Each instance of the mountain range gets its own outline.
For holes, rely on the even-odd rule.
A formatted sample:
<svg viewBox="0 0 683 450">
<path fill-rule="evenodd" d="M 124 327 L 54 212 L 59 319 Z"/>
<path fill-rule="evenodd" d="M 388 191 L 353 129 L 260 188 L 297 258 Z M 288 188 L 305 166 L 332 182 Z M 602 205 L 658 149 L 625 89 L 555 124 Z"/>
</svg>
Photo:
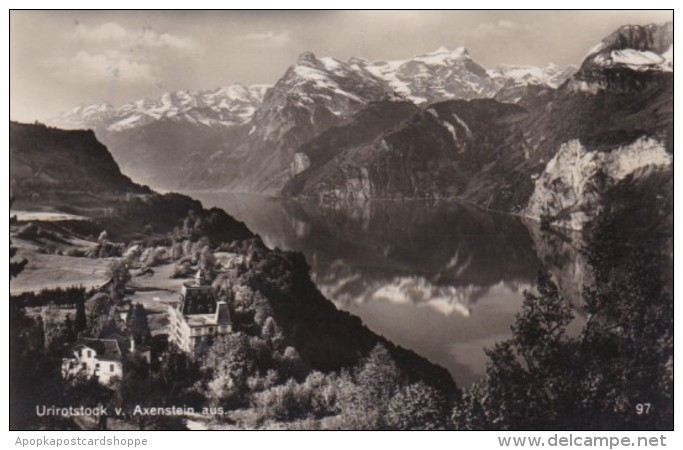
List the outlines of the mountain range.
<svg viewBox="0 0 683 450">
<path fill-rule="evenodd" d="M 334 125 L 344 122 L 374 102 L 408 102 L 421 107 L 436 102 L 452 99 L 490 98 L 498 94 L 516 101 L 525 95 L 525 88 L 551 90 L 575 69 L 562 69 L 556 66 L 541 68 L 506 66 L 489 72 L 474 61 L 464 47 L 451 50 L 441 47 L 435 51 L 404 60 L 371 62 L 357 57 L 342 61 L 329 57 L 318 58 L 310 52 L 303 53 L 273 86 L 258 85 L 246 87 L 238 84 L 209 91 L 183 91 L 166 93 L 158 100 L 140 100 L 117 107 L 106 104 L 80 106 L 50 121 L 52 125 L 67 129 L 90 128 L 111 151 L 123 170 L 138 181 L 166 189 L 220 189 L 277 193 L 291 176 L 297 148 Z"/>
<path fill-rule="evenodd" d="M 51 122 L 69 128 L 92 128 L 124 170 L 136 180 L 166 189 L 214 189 L 321 198 L 325 201 L 362 201 L 379 198 L 460 198 L 484 207 L 548 220 L 563 227 L 581 228 L 600 202 L 600 192 L 624 177 L 672 169 L 673 83 L 673 23 L 621 27 L 590 50 L 579 67 L 500 66 L 488 71 L 473 60 L 465 48 L 441 49 L 405 60 L 371 62 L 356 57 L 345 61 L 303 53 L 272 87 L 235 85 L 214 91 L 166 93 L 159 101 L 140 100 L 117 108 L 106 105 L 80 107 Z"/>
</svg>

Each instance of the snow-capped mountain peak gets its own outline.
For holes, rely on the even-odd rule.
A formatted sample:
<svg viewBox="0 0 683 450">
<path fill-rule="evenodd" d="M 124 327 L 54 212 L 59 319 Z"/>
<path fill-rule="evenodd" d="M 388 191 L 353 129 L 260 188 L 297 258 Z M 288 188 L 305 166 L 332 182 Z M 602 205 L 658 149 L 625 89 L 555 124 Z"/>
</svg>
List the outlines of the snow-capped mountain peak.
<svg viewBox="0 0 683 450">
<path fill-rule="evenodd" d="M 564 68 L 552 63 L 550 63 L 545 66 L 517 65 L 501 64 L 495 69 L 487 71 L 490 76 L 499 82 L 504 82 L 509 80 L 516 84 L 523 85 L 534 85 L 538 86 L 543 85 L 556 89 L 578 69 L 573 66 Z"/>
<path fill-rule="evenodd" d="M 450 62 L 463 58 L 469 58 L 469 54 L 466 48 L 461 47 L 451 50 L 444 46 L 442 46 L 434 51 L 411 58 L 414 60 L 423 62 L 427 64 L 439 64 L 446 65 Z"/>
<path fill-rule="evenodd" d="M 637 71 L 673 71 L 673 23 L 653 24 L 642 26 L 628 25 L 622 27 L 604 39 L 589 51 L 582 65 L 582 69 L 591 67 L 602 68 L 624 68 Z"/>
<path fill-rule="evenodd" d="M 185 90 L 163 93 L 158 100 L 142 99 L 116 107 L 106 104 L 78 107 L 52 120 L 51 123 L 64 128 L 90 128 L 111 131 L 121 131 L 164 119 L 185 121 L 208 126 L 227 126 L 243 123 L 249 120 L 262 100 L 268 88 L 265 84 L 246 87 L 240 84 L 234 84 L 216 89 L 203 91 L 193 91 Z"/>
<path fill-rule="evenodd" d="M 379 78 L 385 80 L 394 91 L 417 104 L 424 104 L 456 98 L 463 99 L 490 97 L 495 94 L 496 87 L 486 70 L 471 59 L 467 50 L 463 46 L 452 50 L 443 46 L 434 51 L 404 60 L 384 61 L 366 64 L 366 69 Z"/>
<path fill-rule="evenodd" d="M 670 76 L 673 71 L 673 22 L 663 24 L 635 25 L 623 26 L 605 38 L 597 45 L 590 49 L 582 64 L 580 69 L 569 85 L 569 89 L 593 94 L 606 89 L 614 89 L 622 91 L 638 90 L 648 85 L 654 78 Z"/>
</svg>

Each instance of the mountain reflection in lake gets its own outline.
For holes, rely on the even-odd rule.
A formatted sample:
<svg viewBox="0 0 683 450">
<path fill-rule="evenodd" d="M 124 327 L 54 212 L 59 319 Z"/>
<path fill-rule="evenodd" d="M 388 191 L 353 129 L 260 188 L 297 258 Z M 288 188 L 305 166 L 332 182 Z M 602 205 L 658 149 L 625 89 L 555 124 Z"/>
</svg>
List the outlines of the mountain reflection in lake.
<svg viewBox="0 0 683 450">
<path fill-rule="evenodd" d="M 370 329 L 448 369 L 459 385 L 468 385 L 483 375 L 486 361 L 484 348 L 510 336 L 510 325 L 521 306 L 523 290 L 532 287 L 541 264 L 536 245 L 549 249 L 548 237 L 530 232 L 520 219 L 504 215 L 488 213 L 462 204 L 424 201 L 380 202 L 340 207 L 322 207 L 314 201 L 295 201 L 240 194 L 212 193 L 190 193 L 208 206 L 217 206 L 243 221 L 271 247 L 303 252 L 312 268 L 312 277 L 321 292 L 339 307 L 359 316 Z M 558 262 L 574 268 L 576 262 L 571 260 Z"/>
</svg>

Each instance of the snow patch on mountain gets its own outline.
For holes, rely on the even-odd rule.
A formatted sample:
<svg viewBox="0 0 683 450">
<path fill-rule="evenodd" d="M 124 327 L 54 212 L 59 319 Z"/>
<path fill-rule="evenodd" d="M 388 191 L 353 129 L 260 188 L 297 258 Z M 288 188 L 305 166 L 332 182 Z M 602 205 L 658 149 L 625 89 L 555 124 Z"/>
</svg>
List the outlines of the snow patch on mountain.
<svg viewBox="0 0 683 450">
<path fill-rule="evenodd" d="M 580 74 L 584 78 L 589 78 L 604 69 L 627 69 L 637 72 L 673 72 L 673 22 L 663 24 L 637 25 L 629 25 L 621 27 L 590 50 L 583 61 Z"/>
<path fill-rule="evenodd" d="M 564 68 L 552 63 L 542 67 L 526 65 L 521 66 L 509 65 L 501 65 L 494 69 L 488 71 L 489 75 L 499 83 L 511 82 L 517 85 L 525 86 L 530 85 L 544 85 L 556 89 L 578 69 L 572 66 Z"/>
<path fill-rule="evenodd" d="M 471 59 L 467 50 L 462 47 L 451 50 L 441 47 L 435 51 L 404 60 L 386 61 L 368 63 L 364 66 L 370 73 L 383 80 L 398 94 L 417 104 L 423 104 L 452 99 L 467 99 L 492 97 L 496 90 L 496 85 L 484 68 L 479 65 Z"/>
<path fill-rule="evenodd" d="M 456 130 L 454 126 L 448 122 L 440 118 L 437 111 L 430 107 L 427 111 L 429 113 L 436 119 L 438 123 L 444 127 L 451 135 L 454 142 L 457 142 L 457 134 Z"/>
<path fill-rule="evenodd" d="M 64 128 L 100 128 L 115 132 L 137 127 L 162 119 L 176 120 L 209 126 L 230 126 L 248 121 L 262 101 L 269 86 L 265 85 L 245 86 L 237 84 L 205 91 L 188 91 L 166 92 L 158 100 L 142 99 L 116 107 L 107 104 L 78 107 L 50 121 L 54 125 Z"/>
<path fill-rule="evenodd" d="M 671 45 L 670 50 L 661 55 L 651 51 L 642 51 L 629 48 L 618 50 L 612 50 L 608 55 L 600 54 L 596 55 L 593 60 L 595 64 L 607 67 L 622 66 L 638 71 L 655 70 L 672 71 L 673 53 Z"/>
</svg>

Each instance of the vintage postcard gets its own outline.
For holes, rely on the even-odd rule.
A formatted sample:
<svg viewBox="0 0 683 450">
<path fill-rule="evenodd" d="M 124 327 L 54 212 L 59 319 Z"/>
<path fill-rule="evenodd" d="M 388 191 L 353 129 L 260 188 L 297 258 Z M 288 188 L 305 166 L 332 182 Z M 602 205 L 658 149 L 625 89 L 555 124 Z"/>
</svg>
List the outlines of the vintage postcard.
<svg viewBox="0 0 683 450">
<path fill-rule="evenodd" d="M 673 430 L 673 11 L 313 11 L 15 10 L 10 12 L 10 300 L 10 430 L 645 430 Z"/>
</svg>

